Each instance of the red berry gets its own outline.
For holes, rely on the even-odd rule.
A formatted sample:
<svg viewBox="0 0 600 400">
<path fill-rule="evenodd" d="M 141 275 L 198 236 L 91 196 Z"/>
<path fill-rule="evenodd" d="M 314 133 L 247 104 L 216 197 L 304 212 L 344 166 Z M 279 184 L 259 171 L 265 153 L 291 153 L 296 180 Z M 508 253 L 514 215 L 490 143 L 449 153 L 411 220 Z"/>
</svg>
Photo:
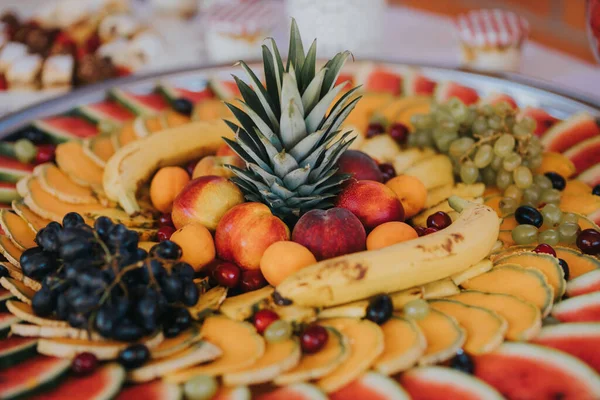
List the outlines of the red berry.
<svg viewBox="0 0 600 400">
<path fill-rule="evenodd" d="M 257 270 L 247 270 L 243 272 L 240 283 L 240 287 L 243 292 L 248 292 L 260 289 L 268 284 L 266 280 L 260 270 L 256 269 Z"/>
<path fill-rule="evenodd" d="M 578 235 L 576 243 L 578 247 L 583 253 L 592 255 L 596 255 L 600 253 L 600 232 L 593 229 L 585 229 Z"/>
<path fill-rule="evenodd" d="M 6 79 L 4 75 L 0 74 L 0 91 L 4 91 L 8 89 L 8 84 Z"/>
<path fill-rule="evenodd" d="M 264 309 L 259 311 L 254 314 L 254 325 L 258 333 L 262 334 L 269 325 L 275 321 L 279 319 L 279 315 L 275 312 L 271 310 Z"/>
<path fill-rule="evenodd" d="M 213 271 L 213 276 L 219 285 L 231 288 L 238 286 L 242 273 L 239 267 L 233 263 L 227 262 L 222 262 L 217 265 Z"/>
<path fill-rule="evenodd" d="M 72 363 L 71 368 L 74 374 L 79 375 L 85 375 L 89 374 L 95 370 L 98 364 L 97 358 L 94 354 L 87 352 L 78 354 L 73 360 Z"/>
<path fill-rule="evenodd" d="M 374 123 L 369 124 L 367 129 L 366 136 L 367 138 L 371 138 L 378 135 L 382 134 L 385 132 L 385 128 L 382 124 L 377 122 L 372 122 Z"/>
<path fill-rule="evenodd" d="M 34 161 L 36 165 L 48 162 L 52 162 L 55 158 L 55 154 L 56 146 L 52 144 L 41 145 L 37 146 L 37 152 L 35 157 L 35 161 Z"/>
<path fill-rule="evenodd" d="M 131 69 L 127 67 L 121 66 L 116 66 L 115 68 L 116 76 L 119 77 L 125 77 L 131 75 L 132 73 Z"/>
<path fill-rule="evenodd" d="M 158 219 L 158 222 L 160 227 L 167 226 L 174 227 L 171 215 L 170 213 L 164 213 L 163 215 L 162 213 Z"/>
<path fill-rule="evenodd" d="M 436 228 L 436 230 L 444 229 L 452 224 L 452 220 L 448 214 L 442 211 L 439 211 L 430 215 L 427 219 L 427 228 Z"/>
<path fill-rule="evenodd" d="M 85 42 L 85 49 L 87 54 L 92 54 L 96 52 L 101 45 L 101 41 L 99 36 L 98 34 L 94 34 L 88 38 Z"/>
<path fill-rule="evenodd" d="M 322 326 L 318 325 L 311 325 L 305 329 L 300 338 L 301 342 L 301 346 L 304 353 L 311 354 L 316 353 L 324 347 L 328 340 L 328 333 L 326 329 Z"/>
<path fill-rule="evenodd" d="M 549 244 L 541 243 L 543 244 L 539 244 L 533 251 L 537 253 L 540 253 L 549 254 L 555 257 L 557 257 L 557 255 L 555 251 L 552 246 L 548 245 Z"/>
<path fill-rule="evenodd" d="M 433 233 L 438 232 L 438 229 L 433 227 L 427 227 L 423 232 L 422 236 L 425 236 Z"/>
<path fill-rule="evenodd" d="M 425 232 L 425 231 L 427 228 L 419 226 L 415 226 L 414 228 L 418 235 L 419 236 L 424 236 Z"/>
<path fill-rule="evenodd" d="M 396 176 L 396 172 L 392 164 L 390 163 L 381 163 L 380 165 L 379 163 L 379 168 L 382 173 L 384 183 Z"/>
<path fill-rule="evenodd" d="M 170 239 L 171 235 L 175 232 L 175 228 L 174 227 L 165 225 L 165 226 L 160 227 L 157 232 L 157 237 L 160 243 L 161 242 L 162 242 Z"/>
<path fill-rule="evenodd" d="M 406 143 L 409 132 L 409 131 L 407 126 L 401 123 L 394 123 L 390 128 L 389 134 L 398 144 L 402 144 Z"/>
</svg>

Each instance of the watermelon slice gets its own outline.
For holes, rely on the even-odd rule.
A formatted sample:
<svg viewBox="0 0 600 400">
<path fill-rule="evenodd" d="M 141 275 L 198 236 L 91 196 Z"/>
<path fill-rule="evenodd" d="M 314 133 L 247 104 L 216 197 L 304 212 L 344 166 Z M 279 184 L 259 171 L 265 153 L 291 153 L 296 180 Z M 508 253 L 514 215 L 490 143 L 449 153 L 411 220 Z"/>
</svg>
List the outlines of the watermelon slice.
<svg viewBox="0 0 600 400">
<path fill-rule="evenodd" d="M 178 400 L 182 398 L 182 391 L 180 386 L 163 381 L 159 379 L 146 383 L 129 386 L 122 389 L 115 400 L 129 400 L 133 399 L 146 400 Z"/>
<path fill-rule="evenodd" d="M 368 372 L 344 387 L 343 388 L 329 394 L 330 400 L 345 400 L 362 399 L 385 400 L 408 400 L 412 398 L 400 387 L 396 381 L 384 375 L 374 372 Z"/>
<path fill-rule="evenodd" d="M 37 338 L 27 338 L 16 336 L 12 336 L 1 340 L 0 341 L 0 368 L 6 368 L 22 362 L 23 361 L 33 356 L 38 352 L 36 352 Z"/>
<path fill-rule="evenodd" d="M 591 368 L 583 362 L 568 354 L 549 348 L 531 344 L 506 342 L 494 352 L 475 357 L 475 375 L 495 388 L 509 399 L 535 400 L 544 399 L 600 399 L 600 376 Z"/>
<path fill-rule="evenodd" d="M 241 97 L 241 94 L 237 85 L 234 81 L 228 81 L 216 79 L 209 79 L 208 85 L 210 89 L 216 96 L 218 98 L 222 100 L 229 100 Z"/>
<path fill-rule="evenodd" d="M 538 136 L 541 136 L 545 134 L 547 130 L 560 121 L 558 118 L 554 117 L 544 110 L 540 108 L 532 107 L 527 107 L 520 112 L 520 117 L 529 117 L 533 118 L 536 122 L 536 127 L 533 133 Z"/>
<path fill-rule="evenodd" d="M 5 306 L 5 302 L 10 299 L 14 297 L 14 296 L 11 292 L 4 288 L 0 288 L 0 305 L 1 303 L 4 308 Z"/>
<path fill-rule="evenodd" d="M 346 73 L 340 73 L 336 81 L 335 86 L 336 86 L 341 83 L 348 82 L 347 85 L 346 89 L 348 89 L 353 86 L 354 86 L 354 78 L 352 74 Z"/>
<path fill-rule="evenodd" d="M 600 322 L 600 292 L 593 292 L 568 299 L 554 305 L 552 309 L 552 316 L 562 322 Z"/>
<path fill-rule="evenodd" d="M 80 106 L 76 110 L 77 112 L 91 121 L 95 123 L 105 122 L 104 121 L 120 125 L 136 117 L 130 111 L 118 103 L 110 100 L 106 100 L 98 103 Z"/>
<path fill-rule="evenodd" d="M 402 91 L 402 76 L 384 68 L 376 67 L 371 70 L 366 79 L 364 87 L 366 91 L 385 93 L 389 93 L 393 95 L 400 95 Z"/>
<path fill-rule="evenodd" d="M 440 398 L 447 400 L 477 400 L 481 399 L 492 400 L 499 400 L 504 398 L 497 391 L 485 383 L 465 373 L 452 369 L 444 367 L 431 366 L 412 369 L 405 373 L 400 377 L 400 381 L 403 387 L 409 394 L 413 400 L 426 400 Z"/>
<path fill-rule="evenodd" d="M 311 384 L 305 383 L 298 383 L 282 387 L 268 393 L 257 396 L 255 400 L 327 400 L 327 396 L 317 387 Z"/>
<path fill-rule="evenodd" d="M 42 391 L 59 383 L 59 382 L 70 368 L 71 360 L 54 357 L 50 357 L 39 355 L 22 362 L 17 366 L 0 370 L 0 398 L 7 399 L 23 398 Z"/>
<path fill-rule="evenodd" d="M 592 367 L 600 374 L 600 347 L 598 342 L 600 339 L 600 324 L 594 323 L 565 323 L 545 326 L 540 333 L 532 342 L 568 353 L 582 360 Z"/>
<path fill-rule="evenodd" d="M 600 135 L 600 128 L 598 119 L 585 112 L 580 112 L 552 126 L 541 138 L 541 143 L 545 146 L 545 151 L 554 152 L 563 152 L 582 142 L 587 139 Z"/>
<path fill-rule="evenodd" d="M 26 177 L 32 174 L 34 166 L 30 164 L 26 164 L 12 158 L 3 156 L 0 156 L 0 181 L 5 182 L 17 183 L 21 178 Z"/>
<path fill-rule="evenodd" d="M 581 173 L 593 166 L 600 164 L 600 133 L 599 135 L 588 139 L 581 142 L 564 152 L 564 155 L 572 161 L 576 169 L 576 173 Z"/>
<path fill-rule="evenodd" d="M 596 186 L 596 185 L 600 184 L 600 163 L 589 168 L 581 173 L 577 178 L 577 179 L 582 181 L 592 187 Z"/>
<path fill-rule="evenodd" d="M 159 113 L 169 108 L 169 105 L 165 98 L 159 93 L 153 93 L 140 94 L 129 92 L 116 88 L 109 90 L 109 95 L 119 103 L 137 115 L 146 116 L 151 116 Z"/>
<path fill-rule="evenodd" d="M 481 104 L 485 104 L 494 105 L 503 102 L 507 103 L 513 110 L 517 110 L 518 106 L 515 100 L 510 96 L 506 94 L 502 93 L 494 93 L 481 100 Z"/>
<path fill-rule="evenodd" d="M 14 200 L 18 200 L 20 197 L 17 190 L 15 183 L 5 182 L 0 182 L 0 203 L 10 203 Z"/>
<path fill-rule="evenodd" d="M 9 312 L 0 312 L 0 337 L 5 337 L 9 331 L 11 325 L 20 321 L 20 319 Z"/>
<path fill-rule="evenodd" d="M 574 297 L 595 292 L 600 291 L 600 269 L 596 269 L 579 276 L 571 281 L 567 282 L 566 294 L 570 297 Z"/>
<path fill-rule="evenodd" d="M 404 75 L 403 84 L 403 96 L 414 96 L 418 95 L 427 96 L 433 95 L 437 83 L 416 71 L 411 71 Z"/>
<path fill-rule="evenodd" d="M 159 87 L 159 91 L 165 96 L 169 103 L 177 99 L 182 98 L 186 99 L 195 104 L 209 98 L 213 98 L 214 96 L 211 90 L 206 86 L 203 87 L 197 90 L 186 89 L 174 86 L 166 83 L 162 83 Z"/>
<path fill-rule="evenodd" d="M 451 98 L 455 97 L 462 101 L 465 105 L 469 105 L 475 103 L 479 100 L 479 96 L 477 92 L 473 89 L 459 84 L 455 82 L 449 81 L 438 83 L 434 94 L 435 100 L 439 103 L 445 103 Z"/>
<path fill-rule="evenodd" d="M 94 136 L 99 132 L 96 126 L 87 120 L 73 116 L 54 116 L 43 119 L 37 120 L 33 122 L 34 127 L 48 135 L 54 143 L 62 143 L 70 140 L 83 139 Z"/>
<path fill-rule="evenodd" d="M 222 386 L 217 393 L 211 400 L 250 400 L 252 396 L 251 395 L 251 391 L 245 386 L 228 387 Z"/>
</svg>

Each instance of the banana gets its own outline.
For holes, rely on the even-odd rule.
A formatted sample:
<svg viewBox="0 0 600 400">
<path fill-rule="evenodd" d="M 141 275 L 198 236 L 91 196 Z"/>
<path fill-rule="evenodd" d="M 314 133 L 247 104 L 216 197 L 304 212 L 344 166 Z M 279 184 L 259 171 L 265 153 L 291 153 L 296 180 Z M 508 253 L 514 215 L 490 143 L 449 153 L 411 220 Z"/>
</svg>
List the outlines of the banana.
<svg viewBox="0 0 600 400">
<path fill-rule="evenodd" d="M 157 169 L 166 166 L 183 164 L 209 154 L 215 153 L 218 148 L 223 143 L 222 136 L 230 137 L 234 135 L 222 120 L 195 122 L 164 130 L 142 139 L 134 141 L 119 149 L 108 161 L 105 168 L 103 178 L 103 185 L 106 196 L 111 200 L 117 201 L 129 215 L 140 211 L 140 206 L 136 198 L 136 192 L 143 183 L 148 180 Z"/>
<path fill-rule="evenodd" d="M 452 214 L 457 214 L 449 204 L 448 200 L 446 200 L 430 208 L 424 210 L 412 218 L 412 223 L 417 226 L 426 226 L 426 222 L 428 217 L 436 212 L 442 211 L 447 213 L 452 219 L 454 221 L 456 220 L 456 216 Z M 460 197 L 475 203 L 483 203 L 483 199 L 479 197 L 478 198 L 468 197 Z"/>
<path fill-rule="evenodd" d="M 466 201 L 453 195 L 449 200 L 450 204 L 461 213 L 458 220 L 444 230 L 409 241 L 400 243 L 380 250 L 356 253 L 320 262 L 301 270 L 284 280 L 276 289 L 279 296 L 292 301 L 296 305 L 318 307 L 327 307 L 367 298 L 379 293 L 389 293 L 443 279 L 466 269 L 485 258 L 497 240 L 499 229 L 499 219 L 494 211 L 487 206 Z"/>
<path fill-rule="evenodd" d="M 432 157 L 437 154 L 433 149 L 426 147 L 424 148 L 411 148 L 404 150 L 394 158 L 393 163 L 394 168 L 397 174 L 403 174 L 405 170 L 414 165 L 418 162 L 427 158 Z"/>
<path fill-rule="evenodd" d="M 454 179 L 451 160 L 445 155 L 440 154 L 423 159 L 405 170 L 403 174 L 416 177 L 422 181 L 422 182 L 428 190 L 441 186 L 450 184 L 454 186 Z"/>
</svg>

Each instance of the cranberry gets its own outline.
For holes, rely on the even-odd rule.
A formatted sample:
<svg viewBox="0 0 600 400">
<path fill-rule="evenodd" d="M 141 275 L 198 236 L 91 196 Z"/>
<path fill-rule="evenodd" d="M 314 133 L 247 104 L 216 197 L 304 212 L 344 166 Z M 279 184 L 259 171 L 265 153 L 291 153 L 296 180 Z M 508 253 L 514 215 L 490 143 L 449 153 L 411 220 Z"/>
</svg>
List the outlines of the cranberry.
<svg viewBox="0 0 600 400">
<path fill-rule="evenodd" d="M 600 184 L 596 184 L 598 185 L 595 185 L 592 191 L 592 194 L 598 196 L 600 196 Z"/>
<path fill-rule="evenodd" d="M 242 275 L 240 268 L 236 265 L 232 263 L 228 262 L 220 262 L 214 269 L 212 275 L 219 285 L 227 287 L 232 288 L 236 287 L 240 281 L 241 273 Z"/>
<path fill-rule="evenodd" d="M 271 310 L 264 309 L 255 313 L 253 321 L 256 329 L 259 334 L 262 334 L 270 324 L 279 319 L 279 315 L 275 312 Z"/>
<path fill-rule="evenodd" d="M 34 161 L 36 165 L 48 162 L 52 162 L 55 158 L 55 154 L 56 146 L 52 144 L 47 144 L 43 145 L 39 145 L 37 148 L 37 152 L 35 157 L 35 161 Z"/>
<path fill-rule="evenodd" d="M 578 247 L 583 253 L 587 254 L 596 255 L 600 253 L 600 232 L 593 229 L 585 229 L 578 235 L 576 243 Z"/>
<path fill-rule="evenodd" d="M 160 227 L 167 226 L 173 227 L 174 226 L 173 223 L 172 218 L 170 213 L 164 213 L 163 215 L 162 213 L 158 219 L 158 222 Z"/>
<path fill-rule="evenodd" d="M 451 225 L 452 220 L 448 214 L 442 211 L 439 211 L 430 215 L 427 219 L 427 228 L 436 228 L 436 230 L 441 230 Z"/>
<path fill-rule="evenodd" d="M 426 229 L 425 227 L 417 226 L 414 227 L 414 228 L 418 235 L 419 236 L 424 236 Z"/>
<path fill-rule="evenodd" d="M 406 143 L 409 132 L 408 127 L 405 125 L 401 123 L 394 123 L 391 127 L 389 133 L 389 134 L 398 144 L 402 144 Z"/>
<path fill-rule="evenodd" d="M 548 245 L 549 244 L 541 243 L 532 251 L 538 253 L 542 253 L 551 255 L 555 257 L 557 257 L 557 255 L 555 251 L 552 246 Z"/>
<path fill-rule="evenodd" d="M 87 375 L 93 372 L 96 368 L 98 364 L 97 358 L 94 354 L 87 352 L 78 354 L 73 360 L 72 363 L 71 368 L 74 374 L 79 375 Z"/>
<path fill-rule="evenodd" d="M 248 292 L 260 289 L 268 284 L 260 270 L 256 269 L 257 270 L 247 270 L 243 272 L 240 283 L 240 287 L 243 292 Z"/>
<path fill-rule="evenodd" d="M 423 234 L 420 236 L 425 236 L 433 233 L 438 232 L 438 229 L 433 227 L 429 227 L 425 229 L 424 228 Z"/>
<path fill-rule="evenodd" d="M 563 269 L 564 277 L 565 280 L 569 280 L 570 276 L 570 271 L 568 263 L 563 259 L 558 258 L 560 259 L 558 259 L 560 267 Z"/>
<path fill-rule="evenodd" d="M 374 123 L 369 124 L 367 129 L 366 136 L 367 138 L 371 138 L 378 135 L 382 134 L 385 132 L 385 128 L 382 124 L 377 122 L 372 122 Z"/>
<path fill-rule="evenodd" d="M 8 84 L 6 79 L 5 76 L 0 74 L 0 91 L 4 91 L 8 89 Z"/>
<path fill-rule="evenodd" d="M 381 163 L 380 165 L 379 163 L 379 168 L 382 173 L 384 183 L 396 176 L 396 172 L 392 164 L 388 163 Z"/>
<path fill-rule="evenodd" d="M 185 168 L 190 176 L 191 177 L 193 176 L 193 172 L 198 162 L 198 160 L 193 160 L 187 164 Z"/>
<path fill-rule="evenodd" d="M 165 225 L 160 227 L 157 232 L 157 237 L 160 243 L 161 242 L 162 242 L 170 239 L 171 235 L 175 232 L 175 228 L 174 227 Z"/>
<path fill-rule="evenodd" d="M 305 329 L 300 338 L 301 344 L 302 349 L 304 353 L 311 354 L 316 353 L 324 347 L 328 340 L 328 333 L 326 329 L 322 326 L 318 325 L 311 325 Z"/>
</svg>

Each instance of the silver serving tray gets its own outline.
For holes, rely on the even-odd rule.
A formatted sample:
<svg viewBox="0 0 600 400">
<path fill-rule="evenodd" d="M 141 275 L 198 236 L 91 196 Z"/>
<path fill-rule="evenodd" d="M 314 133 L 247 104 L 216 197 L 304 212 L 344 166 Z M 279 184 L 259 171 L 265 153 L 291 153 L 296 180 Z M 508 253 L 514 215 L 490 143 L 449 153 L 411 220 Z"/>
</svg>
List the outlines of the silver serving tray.
<svg viewBox="0 0 600 400">
<path fill-rule="evenodd" d="M 487 74 L 437 66 L 384 61 L 357 61 L 348 63 L 348 72 L 359 70 L 369 63 L 375 63 L 401 73 L 410 69 L 417 69 L 426 76 L 437 81 L 451 80 L 476 89 L 482 97 L 494 93 L 505 93 L 513 97 L 521 107 L 526 106 L 540 107 L 559 118 L 563 118 L 583 110 L 600 117 L 600 101 L 578 94 L 559 89 L 546 82 L 516 74 Z M 0 139 L 26 126 L 34 119 L 65 113 L 76 107 L 105 99 L 107 90 L 113 87 L 135 92 L 148 92 L 154 89 L 159 82 L 166 82 L 175 86 L 193 89 L 201 89 L 206 86 L 208 78 L 216 76 L 227 80 L 231 74 L 244 75 L 241 68 L 228 65 L 204 65 L 195 67 L 173 70 L 147 75 L 142 75 L 112 80 L 82 88 L 56 98 L 33 105 L 20 111 L 9 114 L 0 119 Z M 254 63 L 255 70 L 260 71 L 261 65 Z"/>
</svg>

